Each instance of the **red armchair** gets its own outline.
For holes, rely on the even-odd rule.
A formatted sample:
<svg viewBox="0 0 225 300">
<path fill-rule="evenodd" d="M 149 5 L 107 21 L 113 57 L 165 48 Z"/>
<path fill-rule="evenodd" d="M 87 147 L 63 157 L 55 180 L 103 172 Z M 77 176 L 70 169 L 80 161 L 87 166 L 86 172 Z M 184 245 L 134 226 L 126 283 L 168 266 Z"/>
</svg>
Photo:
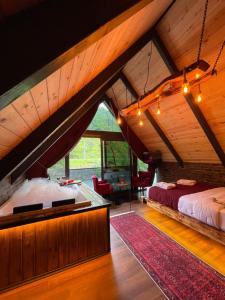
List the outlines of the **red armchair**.
<svg viewBox="0 0 225 300">
<path fill-rule="evenodd" d="M 104 195 L 108 195 L 112 193 L 113 192 L 113 188 L 112 185 L 105 180 L 98 180 L 97 176 L 92 176 L 92 178 L 94 189 L 97 193 L 103 196 Z"/>
<path fill-rule="evenodd" d="M 151 186 L 153 182 L 154 178 L 154 172 L 148 171 L 139 171 L 138 174 L 138 176 L 134 176 L 132 179 L 132 186 L 133 188 L 137 188 L 139 187 L 143 189 L 145 187 Z"/>
</svg>

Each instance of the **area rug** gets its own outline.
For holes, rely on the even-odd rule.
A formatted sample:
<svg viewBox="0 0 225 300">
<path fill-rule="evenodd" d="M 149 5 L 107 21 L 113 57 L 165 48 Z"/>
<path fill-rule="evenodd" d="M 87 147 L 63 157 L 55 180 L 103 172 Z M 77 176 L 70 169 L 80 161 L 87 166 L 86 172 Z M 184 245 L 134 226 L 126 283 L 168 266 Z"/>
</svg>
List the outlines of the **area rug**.
<svg viewBox="0 0 225 300">
<path fill-rule="evenodd" d="M 169 299 L 190 300 L 225 300 L 225 278 L 213 269 L 193 255 L 155 227 L 133 212 L 128 213 L 112 217 L 110 222 L 116 230 L 120 236 L 148 273 Z"/>
</svg>

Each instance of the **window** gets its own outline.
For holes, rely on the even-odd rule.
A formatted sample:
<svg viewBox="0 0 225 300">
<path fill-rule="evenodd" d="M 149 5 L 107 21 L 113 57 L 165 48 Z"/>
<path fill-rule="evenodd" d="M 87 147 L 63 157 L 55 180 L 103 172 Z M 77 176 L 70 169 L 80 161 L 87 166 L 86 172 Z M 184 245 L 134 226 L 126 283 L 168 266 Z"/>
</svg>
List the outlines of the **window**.
<svg viewBox="0 0 225 300">
<path fill-rule="evenodd" d="M 137 164 L 138 162 L 138 171 L 147 171 L 148 169 L 148 164 L 145 163 L 139 159 L 138 158 Z"/>
<path fill-rule="evenodd" d="M 121 131 L 119 126 L 117 124 L 115 118 L 108 109 L 105 104 L 101 103 L 99 107 L 94 118 L 93 119 L 87 130 L 104 131 L 119 132 Z"/>
<path fill-rule="evenodd" d="M 48 169 L 48 173 L 51 179 L 55 179 L 59 177 L 64 177 L 65 175 L 65 158 L 63 158 L 50 168 Z"/>
<path fill-rule="evenodd" d="M 106 142 L 105 143 L 105 166 L 108 167 L 114 167 L 129 166 L 130 163 L 129 158 L 128 145 L 126 142 L 120 141 L 108 141 Z"/>
<path fill-rule="evenodd" d="M 70 153 L 70 157 L 69 161 L 70 169 L 85 168 L 101 167 L 101 152 L 100 139 L 98 138 L 81 138 L 79 142 L 75 147 Z"/>
</svg>

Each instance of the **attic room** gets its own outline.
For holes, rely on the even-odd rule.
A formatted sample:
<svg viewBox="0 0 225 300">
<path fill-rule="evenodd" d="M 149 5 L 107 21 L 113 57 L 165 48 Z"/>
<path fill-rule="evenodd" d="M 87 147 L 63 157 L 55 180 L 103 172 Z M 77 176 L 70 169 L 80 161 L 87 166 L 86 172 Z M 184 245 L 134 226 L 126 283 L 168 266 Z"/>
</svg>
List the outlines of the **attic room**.
<svg viewBox="0 0 225 300">
<path fill-rule="evenodd" d="M 22 0 L 0 0 L 0 70 L 1 74 L 0 91 L 0 300 L 19 299 L 134 299 L 225 300 L 225 60 L 225 0 L 128 0 L 124 1 Z"/>
</svg>

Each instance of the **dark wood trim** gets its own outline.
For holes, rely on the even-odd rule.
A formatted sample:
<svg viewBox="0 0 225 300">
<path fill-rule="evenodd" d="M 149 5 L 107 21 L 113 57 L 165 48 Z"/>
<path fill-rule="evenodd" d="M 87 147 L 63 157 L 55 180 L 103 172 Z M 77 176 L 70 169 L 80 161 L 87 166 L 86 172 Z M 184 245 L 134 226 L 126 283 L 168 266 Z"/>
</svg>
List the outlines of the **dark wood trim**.
<svg viewBox="0 0 225 300">
<path fill-rule="evenodd" d="M 147 118 L 154 128 L 162 140 L 166 145 L 171 153 L 175 158 L 180 165 L 183 166 L 183 162 L 181 158 L 169 140 L 154 118 L 150 112 L 148 111 L 150 110 L 146 110 L 145 113 L 146 118 Z M 136 100 L 140 97 L 132 85 L 123 72 L 120 73 L 120 78 L 127 87 L 130 92 Z M 122 73 L 122 77 L 121 75 Z"/>
<path fill-rule="evenodd" d="M 124 84 L 127 88 L 128 90 L 134 98 L 136 101 L 139 97 L 139 96 L 135 89 L 134 89 L 132 85 L 125 74 L 121 71 L 120 74 L 120 78 Z"/>
<path fill-rule="evenodd" d="M 151 2 L 153 0 L 129 0 L 125 1 L 115 0 L 111 1 L 97 0 L 93 1 L 81 0 L 46 0 L 39 4 L 15 15 L 8 18 L 1 24 L 0 37 L 1 44 L 0 51 L 0 73 L 1 77 L 0 86 L 0 109 L 7 105 L 45 78 L 58 69 L 67 62 L 92 44 L 111 31 L 127 19 Z M 88 19 L 88 23 L 83 21 Z"/>
<path fill-rule="evenodd" d="M 68 179 L 70 176 L 70 164 L 69 159 L 70 157 L 68 153 L 65 157 L 65 175 Z"/>
<path fill-rule="evenodd" d="M 90 101 L 98 100 L 106 91 L 119 77 L 116 73 L 120 72 L 121 68 L 137 53 L 148 43 L 152 36 L 152 31 L 150 30 L 144 35 L 120 56 L 73 97 L 61 108 L 40 126 L 29 136 L 12 150 L 9 154 L 0 161 L 0 169 L 2 170 L 0 176 L 0 180 L 14 172 L 13 180 L 15 180 L 19 175 L 23 173 L 49 149 L 65 131 L 69 129 L 81 113 L 85 113 L 85 109 L 88 109 L 89 105 L 84 106 L 91 97 L 95 97 Z M 20 167 L 20 169 L 15 173 L 14 171 Z M 101 89 L 95 94 L 94 94 L 97 89 Z M 77 111 L 81 106 L 81 111 L 77 112 Z"/>
<path fill-rule="evenodd" d="M 105 141 L 124 141 L 124 140 L 123 136 L 121 132 L 117 132 L 101 131 L 90 130 L 86 130 L 84 134 L 83 133 L 83 137 L 98 138 L 100 138 Z"/>
<path fill-rule="evenodd" d="M 100 139 L 101 154 L 101 179 L 104 180 L 104 174 L 103 170 L 104 166 L 104 155 L 103 150 L 104 152 L 103 148 L 104 146 L 103 145 L 103 141 L 104 140 Z"/>
<path fill-rule="evenodd" d="M 188 95 L 184 96 L 186 102 L 192 111 L 199 124 L 203 130 L 214 150 L 224 166 L 225 166 L 225 154 L 222 148 L 209 125 L 205 117 L 199 107 L 195 102 L 193 95 L 191 93 Z M 156 31 L 155 30 L 152 41 L 153 40 L 154 44 L 163 60 L 171 74 L 177 74 L 179 71 L 175 63 Z"/>
</svg>

